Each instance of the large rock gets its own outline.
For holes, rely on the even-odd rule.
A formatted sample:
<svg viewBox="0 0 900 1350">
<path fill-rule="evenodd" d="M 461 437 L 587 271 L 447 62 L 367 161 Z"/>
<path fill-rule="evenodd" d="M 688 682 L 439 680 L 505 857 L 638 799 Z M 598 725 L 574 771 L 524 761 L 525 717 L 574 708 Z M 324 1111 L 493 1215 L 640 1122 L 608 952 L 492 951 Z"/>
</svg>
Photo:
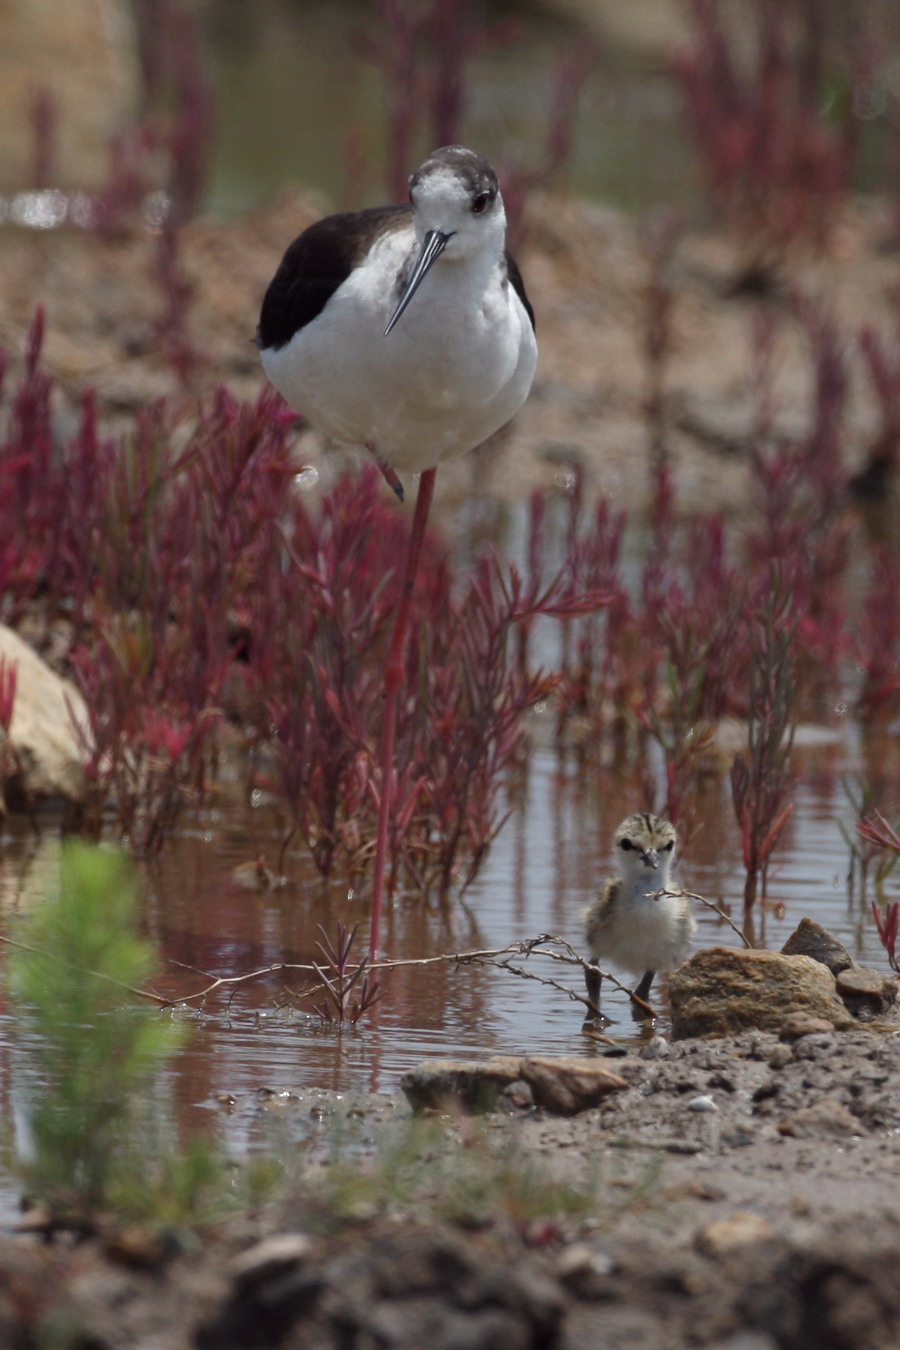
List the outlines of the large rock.
<svg viewBox="0 0 900 1350">
<path fill-rule="evenodd" d="M 414 1111 L 435 1110 L 441 1111 L 484 1112 L 495 1110 L 505 1089 L 521 1079 L 521 1058 L 514 1056 L 499 1056 L 487 1061 L 458 1061 L 450 1059 L 438 1059 L 424 1062 L 402 1076 L 401 1087 Z"/>
<path fill-rule="evenodd" d="M 610 1093 L 627 1087 L 628 1083 L 598 1060 L 573 1057 L 528 1057 L 522 1060 L 521 1077 L 530 1087 L 536 1104 L 553 1113 L 567 1116 L 595 1106 Z"/>
<path fill-rule="evenodd" d="M 403 1076 L 401 1086 L 414 1110 L 481 1112 L 494 1110 L 500 1105 L 502 1095 L 517 1084 L 526 1084 L 536 1105 L 555 1114 L 570 1115 L 597 1105 L 609 1093 L 627 1088 L 628 1083 L 598 1060 L 573 1057 L 531 1057 L 500 1056 L 484 1061 L 433 1060 L 425 1062 Z"/>
<path fill-rule="evenodd" d="M 13 630 L 0 624 L 0 659 L 16 670 L 16 690 L 8 738 L 0 730 L 0 764 L 2 768 L 2 790 L 14 798 L 62 798 L 72 801 L 82 800 L 85 788 L 83 768 L 86 757 L 85 749 L 75 732 L 73 714 L 81 726 L 88 726 L 87 712 L 81 695 L 74 685 L 58 676 Z"/>
<path fill-rule="evenodd" d="M 714 947 L 700 951 L 671 976 L 669 988 L 673 1035 L 677 1039 L 693 1036 L 723 1036 L 754 1028 L 779 1030 L 789 1014 L 801 1012 L 828 1021 L 834 1027 L 852 1026 L 852 1019 L 836 991 L 834 976 L 826 967 L 807 956 L 787 956 L 775 952 Z"/>
</svg>

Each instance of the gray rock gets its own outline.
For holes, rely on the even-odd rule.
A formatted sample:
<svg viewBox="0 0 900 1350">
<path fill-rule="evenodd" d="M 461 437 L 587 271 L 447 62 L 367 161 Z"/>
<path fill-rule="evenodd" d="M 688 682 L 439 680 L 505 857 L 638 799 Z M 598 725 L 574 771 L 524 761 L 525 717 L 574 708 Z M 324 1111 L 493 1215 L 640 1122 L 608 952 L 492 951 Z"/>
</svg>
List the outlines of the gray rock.
<svg viewBox="0 0 900 1350">
<path fill-rule="evenodd" d="M 800 1138 L 845 1138 L 864 1135 L 868 1132 L 861 1122 L 840 1102 L 833 1098 L 824 1098 L 811 1105 L 796 1111 L 778 1125 L 779 1134 Z"/>
<path fill-rule="evenodd" d="M 856 965 L 855 960 L 843 945 L 820 924 L 807 918 L 803 918 L 795 931 L 787 940 L 781 950 L 784 955 L 806 955 L 828 967 L 834 975 Z"/>
<path fill-rule="evenodd" d="M 799 1038 L 794 1044 L 793 1055 L 794 1060 L 803 1061 L 821 1060 L 828 1057 L 836 1048 L 837 1042 L 833 1032 L 815 1032 Z"/>
<path fill-rule="evenodd" d="M 897 999 L 897 980 L 874 970 L 857 966 L 838 973 L 836 980 L 837 990 L 851 1014 L 861 1021 L 870 1021 L 887 1013 Z"/>
<path fill-rule="evenodd" d="M 774 952 L 713 947 L 697 953 L 670 977 L 670 992 L 673 1038 L 727 1035 L 751 1028 L 780 1030 L 789 1014 L 799 1012 L 820 1018 L 839 1028 L 852 1025 L 851 1017 L 836 992 L 835 980 L 827 967 L 806 956 L 787 956 Z"/>
<path fill-rule="evenodd" d="M 570 1115 L 597 1105 L 609 1093 L 627 1088 L 627 1082 L 609 1069 L 601 1060 L 572 1057 L 528 1057 L 500 1056 L 483 1062 L 444 1060 L 425 1062 L 403 1076 L 401 1087 L 414 1110 L 455 1110 L 470 1113 L 493 1111 L 500 1105 L 502 1096 L 521 1083 L 527 1086 L 536 1105 L 555 1114 Z"/>
<path fill-rule="evenodd" d="M 449 1059 L 438 1059 L 424 1062 L 402 1076 L 401 1087 L 414 1111 L 436 1110 L 441 1111 L 454 1110 L 466 1113 L 480 1113 L 496 1110 L 503 1091 L 522 1078 L 520 1056 L 499 1056 L 485 1061 L 460 1061 Z"/>
<path fill-rule="evenodd" d="M 531 1108 L 535 1105 L 533 1093 L 528 1083 L 523 1080 L 517 1080 L 503 1089 L 503 1097 L 514 1110 L 526 1110 Z"/>
<path fill-rule="evenodd" d="M 779 1031 L 779 1037 L 781 1041 L 786 1042 L 796 1041 L 805 1036 L 817 1033 L 830 1033 L 833 1029 L 832 1023 L 825 1019 L 811 1016 L 805 1013 L 792 1013 L 785 1019 Z"/>
</svg>

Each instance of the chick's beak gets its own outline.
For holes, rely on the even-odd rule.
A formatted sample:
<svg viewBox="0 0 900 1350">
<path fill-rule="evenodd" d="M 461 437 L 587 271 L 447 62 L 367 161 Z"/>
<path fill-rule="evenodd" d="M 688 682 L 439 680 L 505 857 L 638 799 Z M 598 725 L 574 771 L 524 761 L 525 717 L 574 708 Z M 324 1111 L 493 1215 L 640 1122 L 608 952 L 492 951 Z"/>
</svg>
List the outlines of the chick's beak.
<svg viewBox="0 0 900 1350">
<path fill-rule="evenodd" d="M 657 869 L 659 864 L 658 852 L 654 849 L 649 849 L 642 854 L 642 859 L 645 864 L 653 869 Z"/>
<path fill-rule="evenodd" d="M 434 263 L 440 256 L 452 236 L 452 232 L 430 230 L 425 233 L 419 254 L 395 309 L 387 325 L 384 335 L 388 335 L 409 304 L 419 286 Z"/>
</svg>

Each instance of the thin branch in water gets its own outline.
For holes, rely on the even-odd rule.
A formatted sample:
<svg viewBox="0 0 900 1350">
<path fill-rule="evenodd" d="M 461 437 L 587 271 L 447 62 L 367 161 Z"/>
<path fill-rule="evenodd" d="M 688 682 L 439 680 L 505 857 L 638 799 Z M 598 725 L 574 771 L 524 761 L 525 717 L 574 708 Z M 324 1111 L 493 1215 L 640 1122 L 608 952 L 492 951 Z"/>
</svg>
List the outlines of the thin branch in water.
<svg viewBox="0 0 900 1350">
<path fill-rule="evenodd" d="M 628 997 L 631 1002 L 652 1016 L 657 1016 L 652 1006 L 621 982 L 613 975 L 580 956 L 566 940 L 554 935 L 542 935 L 538 938 L 530 941 L 530 951 L 537 955 L 543 955 L 553 960 L 561 961 L 565 963 L 579 965 L 584 972 L 590 967 L 598 970 L 602 979 L 607 980 Z M 557 944 L 564 950 L 557 952 L 535 945 L 544 942 L 552 942 Z M 582 1001 L 590 1008 L 589 1002 L 585 997 Z"/>
<path fill-rule="evenodd" d="M 62 957 L 54 953 L 48 952 L 0 934 L 0 943 L 42 958 L 59 963 L 111 984 L 138 997 L 152 1001 L 164 1008 L 171 1005 L 172 1001 L 152 991 L 144 990 L 115 979 L 107 974 L 72 964 Z"/>
<path fill-rule="evenodd" d="M 568 941 L 556 935 L 541 933 L 535 937 L 514 942 L 504 947 L 438 954 L 430 957 L 392 959 L 370 962 L 365 958 L 355 966 L 346 962 L 342 976 L 345 994 L 364 976 L 396 968 L 426 967 L 439 964 L 487 965 L 506 970 L 518 977 L 532 980 L 557 990 L 573 1001 L 590 1006 L 586 997 L 562 983 L 512 963 L 511 957 L 541 957 L 585 970 L 592 964 L 579 954 Z M 302 990 L 289 989 L 290 996 L 298 1001 L 326 991 L 335 992 L 335 981 L 319 963 L 276 963 L 239 974 L 216 976 L 173 959 L 171 965 L 203 975 L 207 982 L 201 989 L 173 998 L 130 986 L 94 971 L 88 973 L 107 980 L 133 995 L 153 1002 L 163 1009 L 179 1005 L 200 1003 L 220 989 L 229 991 L 229 1005 L 240 985 L 287 972 L 298 972 L 317 977 L 318 983 Z M 722 909 L 704 897 L 690 892 L 658 892 L 682 896 L 702 902 L 728 924 L 746 946 L 752 945 Z M 652 1007 L 607 971 L 601 970 L 601 976 L 646 1012 L 655 1015 Z M 62 959 L 0 935 L 0 942 L 58 961 Z"/>
<path fill-rule="evenodd" d="M 679 895 L 692 900 L 698 901 L 718 915 L 734 932 L 741 940 L 745 947 L 752 949 L 753 945 L 746 936 L 723 909 L 714 902 L 698 894 L 686 891 L 681 890 L 674 892 L 666 891 L 659 894 Z"/>
</svg>

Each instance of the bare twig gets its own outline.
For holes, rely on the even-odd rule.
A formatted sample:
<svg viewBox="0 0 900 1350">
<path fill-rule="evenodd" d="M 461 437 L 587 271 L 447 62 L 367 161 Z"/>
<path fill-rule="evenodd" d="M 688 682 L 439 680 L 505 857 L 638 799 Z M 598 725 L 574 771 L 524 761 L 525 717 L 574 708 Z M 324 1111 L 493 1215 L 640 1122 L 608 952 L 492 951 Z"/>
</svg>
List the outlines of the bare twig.
<svg viewBox="0 0 900 1350">
<path fill-rule="evenodd" d="M 718 915 L 734 932 L 741 940 L 746 948 L 752 948 L 753 945 L 742 931 L 724 911 L 714 902 L 698 894 L 680 890 L 676 891 L 666 891 L 659 894 L 679 895 L 689 899 L 698 901 Z"/>
<path fill-rule="evenodd" d="M 542 976 L 521 966 L 513 964 L 510 960 L 505 960 L 482 958 L 477 964 L 487 965 L 506 970 L 520 978 L 533 980 L 562 992 L 573 1001 L 580 1002 L 591 1012 L 591 1005 L 588 999 L 570 988 L 551 978 Z M 616 1044 L 611 1038 L 599 1033 L 598 1038 L 608 1045 Z"/>
<path fill-rule="evenodd" d="M 579 955 L 567 941 L 557 936 L 543 934 L 525 944 L 529 949 L 527 953 L 546 956 L 551 959 L 580 966 L 584 972 L 591 965 L 600 971 L 601 978 L 608 981 L 629 998 L 631 1002 L 649 1014 L 655 1016 L 654 1008 L 608 972 L 601 969 Z M 538 945 L 547 942 L 556 943 L 562 950 L 554 952 Z M 590 1009 L 590 1004 L 588 1000 L 579 996 L 580 1000 Z"/>
<path fill-rule="evenodd" d="M 590 1006 L 586 997 L 563 983 L 514 963 L 510 957 L 541 957 L 585 970 L 592 964 L 579 954 L 568 941 L 556 935 L 541 933 L 535 937 L 514 942 L 504 947 L 444 953 L 429 957 L 392 959 L 370 962 L 365 958 L 355 966 L 347 964 L 344 970 L 345 991 L 353 987 L 361 976 L 397 968 L 429 967 L 435 965 L 484 965 L 506 970 L 518 977 L 532 980 L 557 990 L 573 1001 Z M 232 998 L 239 986 L 275 975 L 299 973 L 317 977 L 317 983 L 301 990 L 290 990 L 295 999 L 306 999 L 327 990 L 334 992 L 334 980 L 321 963 L 295 963 L 279 962 L 234 975 L 214 975 L 174 960 L 171 964 L 204 976 L 207 981 L 201 989 L 173 998 L 112 980 L 114 984 L 137 997 L 152 1001 L 163 1009 L 179 1004 L 199 1004 L 217 991 L 228 989 Z M 653 1008 L 608 972 L 601 970 L 601 977 L 608 981 L 644 1011 L 653 1014 Z M 688 892 L 667 892 L 700 901 L 723 918 L 746 945 L 750 944 L 734 923 L 717 905 L 701 896 Z M 1 935 L 0 942 L 43 956 L 48 954 Z M 104 979 L 111 979 L 97 972 L 87 972 Z"/>
<path fill-rule="evenodd" d="M 170 1006 L 172 1001 L 152 991 L 144 990 L 115 979 L 107 974 L 76 965 L 67 961 L 62 957 L 0 934 L 0 943 L 67 966 L 71 969 L 78 970 L 95 978 L 100 979 L 136 996 L 153 1001 L 162 1007 Z"/>
</svg>

